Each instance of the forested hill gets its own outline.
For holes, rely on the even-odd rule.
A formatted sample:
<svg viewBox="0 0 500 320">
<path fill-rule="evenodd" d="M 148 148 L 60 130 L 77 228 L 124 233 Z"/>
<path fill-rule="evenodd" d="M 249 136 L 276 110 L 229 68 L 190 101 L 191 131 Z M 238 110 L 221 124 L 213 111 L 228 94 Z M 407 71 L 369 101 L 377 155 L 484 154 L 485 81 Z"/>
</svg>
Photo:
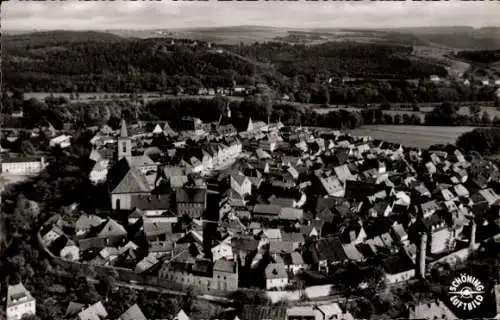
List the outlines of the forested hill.
<svg viewBox="0 0 500 320">
<path fill-rule="evenodd" d="M 59 44 L 63 44 L 79 42 L 113 42 L 126 40 L 124 38 L 117 35 L 105 32 L 89 31 L 72 31 L 56 30 L 54 31 L 48 31 L 8 35 L 3 35 L 3 41 L 6 43 L 7 47 L 20 46 L 25 46 L 29 45 L 33 47 L 40 46 L 45 46 Z"/>
<path fill-rule="evenodd" d="M 240 46 L 232 49 L 239 54 L 261 62 L 272 63 L 280 73 L 288 77 L 303 76 L 312 81 L 318 77 L 335 76 L 367 77 L 380 78 L 416 78 L 425 77 L 433 74 L 446 75 L 445 68 L 423 61 L 413 61 L 408 59 L 413 47 L 399 45 L 349 42 L 325 43 L 311 46 L 301 45 L 293 45 L 274 43 L 259 43 L 248 46 Z"/>
<path fill-rule="evenodd" d="M 477 63 L 486 64 L 498 62 L 500 61 L 500 50 L 483 50 L 479 51 L 462 51 L 457 53 L 457 57 L 473 63 Z"/>
<path fill-rule="evenodd" d="M 424 28 L 408 28 L 398 29 L 402 32 L 409 33 L 419 37 L 421 39 L 436 44 L 452 48 L 460 49 L 491 50 L 500 49 L 500 27 L 488 27 L 476 29 L 472 27 L 426 27 Z"/>
<path fill-rule="evenodd" d="M 411 47 L 388 44 L 373 44 L 349 42 L 325 43 L 311 46 L 276 43 L 219 46 L 210 48 L 207 43 L 165 38 L 128 39 L 104 33 L 55 31 L 46 33 L 11 36 L 4 40 L 6 62 L 3 71 L 5 88 L 15 88 L 27 91 L 82 92 L 106 91 L 111 92 L 158 91 L 177 86 L 187 89 L 210 88 L 231 86 L 235 82 L 241 85 L 267 84 L 277 92 L 292 94 L 305 87 L 320 86 L 330 77 L 368 77 L 388 79 L 415 78 L 425 78 L 434 73 L 444 77 L 447 73 L 443 66 L 420 60 L 416 61 L 409 58 Z"/>
</svg>

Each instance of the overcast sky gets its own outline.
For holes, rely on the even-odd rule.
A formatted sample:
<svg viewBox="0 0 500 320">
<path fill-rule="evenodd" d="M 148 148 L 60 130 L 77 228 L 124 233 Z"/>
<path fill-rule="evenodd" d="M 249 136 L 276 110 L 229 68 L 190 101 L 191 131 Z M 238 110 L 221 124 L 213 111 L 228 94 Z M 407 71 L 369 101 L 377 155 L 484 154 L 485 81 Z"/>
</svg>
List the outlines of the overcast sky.
<svg viewBox="0 0 500 320">
<path fill-rule="evenodd" d="M 2 3 L 1 17 L 3 30 L 63 29 L 141 29 L 253 25 L 302 28 L 317 27 L 355 27 L 370 28 L 420 26 L 468 26 L 479 27 L 500 25 L 500 1 L 463 2 L 456 0 L 433 2 L 400 2 L 366 1 L 354 2 L 334 1 L 308 2 L 301 0 L 294 2 L 267 2 L 262 0 L 255 2 L 218 1 L 190 2 L 166 0 L 160 1 L 112 1 L 80 2 L 76 1 L 20 2 L 13 0 Z"/>
</svg>

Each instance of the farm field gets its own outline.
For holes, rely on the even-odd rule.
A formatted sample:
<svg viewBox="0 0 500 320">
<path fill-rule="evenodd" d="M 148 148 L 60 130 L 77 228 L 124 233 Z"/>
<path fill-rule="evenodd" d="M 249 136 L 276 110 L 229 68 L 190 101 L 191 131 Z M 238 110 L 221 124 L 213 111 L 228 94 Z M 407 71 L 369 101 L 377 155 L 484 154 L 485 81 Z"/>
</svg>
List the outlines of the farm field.
<svg viewBox="0 0 500 320">
<path fill-rule="evenodd" d="M 413 147 L 425 148 L 435 144 L 443 144 L 454 143 L 459 135 L 465 132 L 471 131 L 475 127 L 448 127 L 426 126 L 389 125 L 368 125 L 360 128 L 348 131 L 352 134 L 359 136 L 371 136 L 372 138 L 394 143 L 402 144 L 406 146 Z"/>
<path fill-rule="evenodd" d="M 420 111 L 416 112 L 417 111 L 405 110 L 384 110 L 383 113 L 385 114 L 389 114 L 393 116 L 397 114 L 401 115 L 401 116 L 405 114 L 410 115 L 416 114 L 420 116 L 423 122 L 425 118 L 425 114 L 432 111 L 433 107 L 420 107 Z M 359 111 L 363 109 L 352 107 L 335 108 L 334 106 L 327 108 L 315 108 L 314 111 L 320 114 L 325 114 L 333 111 L 337 111 L 341 109 L 348 111 Z M 487 111 L 491 118 L 500 117 L 500 111 L 493 107 L 485 107 L 481 106 L 480 116 L 483 112 Z M 459 107 L 458 113 L 462 115 L 470 115 L 469 108 L 467 107 Z"/>
</svg>

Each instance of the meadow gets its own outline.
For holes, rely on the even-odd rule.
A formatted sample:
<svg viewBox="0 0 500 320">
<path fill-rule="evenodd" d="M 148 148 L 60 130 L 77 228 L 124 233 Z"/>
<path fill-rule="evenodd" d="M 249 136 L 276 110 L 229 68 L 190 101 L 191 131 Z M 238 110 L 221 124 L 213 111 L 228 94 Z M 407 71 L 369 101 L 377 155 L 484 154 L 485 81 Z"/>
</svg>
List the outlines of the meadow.
<svg viewBox="0 0 500 320">
<path fill-rule="evenodd" d="M 471 131 L 475 128 L 462 126 L 458 127 L 419 126 L 403 125 L 368 125 L 352 130 L 348 133 L 359 136 L 370 136 L 375 139 L 379 139 L 389 142 L 401 144 L 406 146 L 424 148 L 428 147 L 435 144 L 442 144 L 455 143 L 458 136 L 465 132 Z"/>
</svg>

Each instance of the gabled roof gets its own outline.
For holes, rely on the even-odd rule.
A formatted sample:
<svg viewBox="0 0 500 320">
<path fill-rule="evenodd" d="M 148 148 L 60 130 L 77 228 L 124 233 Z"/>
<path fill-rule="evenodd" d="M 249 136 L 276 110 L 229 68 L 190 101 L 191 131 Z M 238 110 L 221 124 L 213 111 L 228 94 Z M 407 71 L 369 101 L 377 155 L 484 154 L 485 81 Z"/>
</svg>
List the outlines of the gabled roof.
<svg viewBox="0 0 500 320">
<path fill-rule="evenodd" d="M 415 306 L 410 307 L 410 311 L 409 318 L 412 319 L 459 319 L 443 302 L 438 300 L 439 301 L 434 301 L 427 303 L 420 303 Z"/>
<path fill-rule="evenodd" d="M 181 309 L 178 313 L 174 318 L 173 320 L 190 320 L 190 319 L 185 312 Z"/>
<path fill-rule="evenodd" d="M 100 301 L 96 303 L 95 303 L 79 313 L 78 316 L 81 320 L 102 320 L 100 319 L 105 318 L 109 315 L 108 314 L 103 305 L 101 301 Z"/>
<path fill-rule="evenodd" d="M 343 261 L 348 259 L 342 246 L 341 240 L 337 235 L 332 237 L 324 238 L 318 240 L 317 245 L 317 252 L 319 260 L 327 260 L 332 262 L 335 261 Z"/>
<path fill-rule="evenodd" d="M 304 263 L 304 261 L 301 254 L 299 252 L 295 252 L 295 251 L 290 254 L 290 261 L 292 265 L 303 265 Z"/>
<path fill-rule="evenodd" d="M 139 274 L 144 272 L 148 270 L 159 263 L 159 262 L 154 255 L 151 254 L 146 257 L 142 259 L 139 263 L 138 262 L 134 271 Z"/>
<path fill-rule="evenodd" d="M 130 167 L 137 168 L 148 166 L 154 166 L 155 164 L 155 162 L 147 155 L 142 155 L 138 156 L 126 157 L 126 158 L 129 163 Z"/>
<path fill-rule="evenodd" d="M 340 181 L 337 177 L 333 176 L 329 176 L 331 177 L 324 178 L 320 178 L 321 183 L 328 194 L 332 195 L 338 192 L 340 192 L 344 189 Z"/>
<path fill-rule="evenodd" d="M 345 165 L 338 166 L 334 168 L 335 173 L 339 180 L 343 182 L 352 177 L 352 175 L 347 165 L 343 164 Z"/>
<path fill-rule="evenodd" d="M 119 317 L 118 320 L 147 320 L 147 319 L 137 304 L 135 304 L 132 306 Z"/>
<path fill-rule="evenodd" d="M 9 285 L 7 289 L 7 307 L 12 306 L 17 304 L 19 299 L 26 298 L 23 302 L 31 300 L 33 300 L 33 298 L 30 292 L 26 289 L 22 283 L 19 283 L 15 285 Z"/>
<path fill-rule="evenodd" d="M 75 229 L 79 230 L 84 229 L 90 229 L 94 227 L 96 227 L 102 224 L 105 220 L 95 215 L 91 215 L 83 214 L 78 219 L 75 224 Z"/>
<path fill-rule="evenodd" d="M 151 189 L 146 178 L 142 172 L 136 168 L 131 168 L 128 171 L 118 184 L 112 191 L 113 194 L 128 193 L 146 193 L 151 191 Z"/>
<path fill-rule="evenodd" d="M 282 207 L 279 214 L 280 219 L 287 220 L 293 220 L 293 221 L 302 219 L 303 217 L 303 210 L 301 209 L 286 207 Z"/>
<path fill-rule="evenodd" d="M 97 234 L 98 237 L 125 236 L 127 233 L 124 227 L 113 219 L 109 219 Z"/>
<path fill-rule="evenodd" d="M 273 195 L 272 196 L 268 198 L 269 203 L 273 205 L 279 205 L 283 207 L 293 207 L 295 201 L 293 198 L 277 197 Z"/>
<path fill-rule="evenodd" d="M 152 236 L 164 234 L 173 232 L 173 225 L 171 222 L 167 222 L 153 221 L 149 219 L 145 218 L 143 224 L 144 232 L 146 236 Z"/>
<path fill-rule="evenodd" d="M 263 229 L 262 232 L 265 237 L 269 239 L 280 239 L 280 241 L 282 237 L 281 233 L 281 230 L 279 229 L 275 229 L 269 228 L 271 229 Z"/>
<path fill-rule="evenodd" d="M 231 179 L 235 181 L 240 185 L 242 185 L 247 178 L 247 177 L 242 174 L 241 174 L 235 173 L 237 174 L 231 174 Z"/>
<path fill-rule="evenodd" d="M 356 261 L 360 261 L 364 259 L 364 257 L 360 251 L 359 251 L 355 245 L 351 244 L 344 244 L 343 246 L 344 252 L 350 261 L 351 260 Z"/>
<path fill-rule="evenodd" d="M 75 316 L 85 308 L 85 305 L 80 303 L 72 302 L 70 302 L 66 310 L 64 317 L 67 318 L 71 318 Z"/>
<path fill-rule="evenodd" d="M 233 252 L 243 251 L 244 252 L 249 252 L 257 249 L 258 247 L 259 241 L 252 238 L 244 237 L 233 237 L 231 240 L 231 247 L 233 248 Z"/>
<path fill-rule="evenodd" d="M 277 205 L 257 204 L 256 204 L 253 209 L 253 213 L 256 214 L 275 215 L 279 215 L 281 212 L 281 206 Z"/>
</svg>

